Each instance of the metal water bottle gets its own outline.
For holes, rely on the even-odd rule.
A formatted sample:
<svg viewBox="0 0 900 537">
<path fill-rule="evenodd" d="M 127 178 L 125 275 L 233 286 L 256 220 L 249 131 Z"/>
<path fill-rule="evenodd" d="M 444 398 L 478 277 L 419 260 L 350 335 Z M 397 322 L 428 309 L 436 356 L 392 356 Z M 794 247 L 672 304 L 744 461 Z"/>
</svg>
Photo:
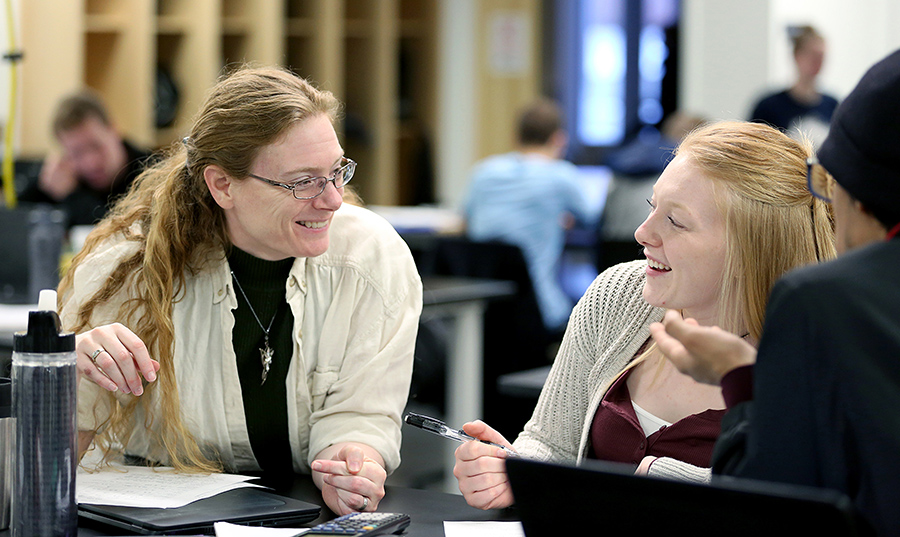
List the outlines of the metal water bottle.
<svg viewBox="0 0 900 537">
<path fill-rule="evenodd" d="M 75 497 L 75 473 L 77 462 L 76 400 L 77 375 L 74 333 L 61 333 L 61 325 L 56 309 L 56 291 L 45 290 L 40 292 L 38 311 L 29 312 L 28 331 L 15 334 L 12 361 L 13 414 L 16 420 L 16 475 L 11 510 L 11 529 L 13 537 L 54 536 L 77 536 L 77 515 Z"/>
</svg>

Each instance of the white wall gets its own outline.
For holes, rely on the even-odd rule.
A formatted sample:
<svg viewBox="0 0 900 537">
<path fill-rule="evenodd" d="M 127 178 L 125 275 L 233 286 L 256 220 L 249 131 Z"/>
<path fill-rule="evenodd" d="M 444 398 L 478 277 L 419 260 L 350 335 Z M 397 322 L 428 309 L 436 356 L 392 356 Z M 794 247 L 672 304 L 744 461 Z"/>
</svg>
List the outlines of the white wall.
<svg viewBox="0 0 900 537">
<path fill-rule="evenodd" d="M 770 15 L 770 31 L 774 37 L 770 53 L 771 70 L 769 74 L 769 82 L 782 87 L 792 81 L 794 74 L 793 62 L 785 28 L 789 25 L 811 24 L 824 35 L 827 45 L 826 62 L 820 77 L 820 88 L 840 98 L 846 96 L 869 66 L 900 46 L 900 3 L 896 0 L 855 0 L 851 3 L 844 0 L 773 0 Z"/>
<path fill-rule="evenodd" d="M 794 67 L 785 27 L 792 24 L 812 24 L 826 37 L 828 48 L 825 65 L 820 78 L 821 88 L 840 99 L 847 95 L 868 67 L 900 46 L 900 2 L 895 0 L 768 0 L 684 0 L 682 24 L 682 54 L 681 107 L 714 119 L 744 119 L 750 113 L 753 103 L 765 91 L 790 85 L 794 76 Z"/>
<path fill-rule="evenodd" d="M 439 9 L 438 30 L 439 34 L 437 107 L 438 111 L 438 131 L 436 135 L 436 197 L 441 205 L 455 209 L 461 202 L 467 183 L 458 179 L 468 177 L 470 168 L 475 159 L 478 127 L 476 119 L 478 79 L 476 49 L 477 7 L 474 0 L 441 0 Z"/>
<path fill-rule="evenodd" d="M 770 0 L 683 0 L 680 52 L 681 79 L 679 108 L 713 119 L 741 119 L 749 112 L 750 103 L 766 80 L 768 69 L 768 51 L 771 40 L 769 35 L 768 16 Z"/>
</svg>

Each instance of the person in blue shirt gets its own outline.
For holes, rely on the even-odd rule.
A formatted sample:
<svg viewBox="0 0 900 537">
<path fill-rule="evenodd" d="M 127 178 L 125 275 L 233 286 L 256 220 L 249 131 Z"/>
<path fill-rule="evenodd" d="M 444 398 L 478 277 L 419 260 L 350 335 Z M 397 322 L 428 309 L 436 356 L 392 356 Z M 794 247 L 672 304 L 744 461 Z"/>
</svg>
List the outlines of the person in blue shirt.
<svg viewBox="0 0 900 537">
<path fill-rule="evenodd" d="M 540 99 L 524 109 L 518 120 L 518 147 L 515 151 L 486 158 L 475 165 L 464 204 L 468 238 L 477 241 L 498 241 L 519 246 L 526 260 L 545 327 L 551 332 L 561 332 L 565 327 L 574 303 L 564 291 L 559 280 L 558 271 L 565 244 L 566 230 L 577 222 L 592 226 L 597 216 L 583 194 L 575 164 L 562 160 L 567 144 L 560 108 L 552 100 Z"/>
<path fill-rule="evenodd" d="M 793 56 L 797 72 L 797 78 L 794 84 L 789 88 L 764 97 L 756 105 L 751 115 L 750 120 L 769 124 L 796 138 L 800 133 L 809 138 L 818 146 L 827 135 L 829 123 L 838 103 L 835 97 L 819 92 L 816 81 L 824 62 L 825 50 L 825 40 L 812 26 L 801 26 L 788 29 L 793 46 Z"/>
</svg>

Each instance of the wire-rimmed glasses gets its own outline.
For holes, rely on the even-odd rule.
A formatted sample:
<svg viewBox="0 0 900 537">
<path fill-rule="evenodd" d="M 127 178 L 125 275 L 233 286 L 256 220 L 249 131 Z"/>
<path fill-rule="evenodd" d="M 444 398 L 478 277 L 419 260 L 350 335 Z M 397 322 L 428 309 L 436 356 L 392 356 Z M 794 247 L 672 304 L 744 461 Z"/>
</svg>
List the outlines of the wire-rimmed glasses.
<svg viewBox="0 0 900 537">
<path fill-rule="evenodd" d="M 340 167 L 329 177 L 322 176 L 314 177 L 309 177 L 286 183 L 277 182 L 251 173 L 249 176 L 272 185 L 290 190 L 295 198 L 299 200 L 307 200 L 315 198 L 322 194 L 326 188 L 327 182 L 331 181 L 337 189 L 341 188 L 347 184 L 352 178 L 355 172 L 357 163 L 349 158 L 342 157 Z"/>
</svg>

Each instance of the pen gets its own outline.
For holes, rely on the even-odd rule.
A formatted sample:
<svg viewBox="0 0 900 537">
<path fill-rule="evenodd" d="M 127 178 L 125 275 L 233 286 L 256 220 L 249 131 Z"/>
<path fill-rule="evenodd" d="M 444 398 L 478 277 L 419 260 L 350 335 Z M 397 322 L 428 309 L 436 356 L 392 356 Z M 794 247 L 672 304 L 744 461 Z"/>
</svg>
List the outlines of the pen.
<svg viewBox="0 0 900 537">
<path fill-rule="evenodd" d="M 425 430 L 446 438 L 457 441 L 461 443 L 472 440 L 478 441 L 504 450 L 509 456 L 518 457 L 518 453 L 508 447 L 476 438 L 468 434 L 461 430 L 451 428 L 441 421 L 437 419 L 423 415 L 410 412 L 405 416 L 404 421 L 408 424 Z"/>
</svg>

